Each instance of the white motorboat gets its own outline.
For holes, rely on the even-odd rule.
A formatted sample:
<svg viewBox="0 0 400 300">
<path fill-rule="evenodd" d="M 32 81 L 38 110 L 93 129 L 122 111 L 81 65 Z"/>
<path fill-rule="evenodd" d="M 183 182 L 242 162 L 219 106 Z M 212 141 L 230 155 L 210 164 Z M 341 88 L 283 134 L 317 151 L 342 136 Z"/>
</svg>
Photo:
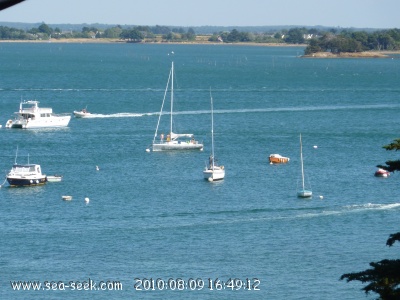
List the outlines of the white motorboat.
<svg viewBox="0 0 400 300">
<path fill-rule="evenodd" d="M 18 112 L 15 112 L 16 116 L 14 120 L 8 120 L 6 126 L 8 128 L 21 128 L 23 129 L 38 128 L 67 127 L 72 116 L 68 114 L 58 114 L 60 115 L 53 114 L 52 108 L 38 108 L 39 101 L 33 100 L 28 100 L 20 103 L 20 107 Z"/>
<path fill-rule="evenodd" d="M 73 111 L 74 116 L 77 118 L 87 118 L 93 115 L 89 112 L 88 112 L 86 108 L 84 109 L 83 109 L 79 111 Z"/>
<path fill-rule="evenodd" d="M 62 181 L 62 176 L 60 175 L 48 175 L 46 178 L 47 181 L 50 182 L 58 182 Z"/>
<path fill-rule="evenodd" d="M 213 126 L 214 128 L 213 113 L 213 100 L 210 91 L 211 101 L 211 126 L 212 146 L 212 150 L 211 154 L 209 158 L 209 165 L 207 166 L 203 172 L 204 178 L 210 182 L 224 179 L 225 175 L 225 171 L 224 166 L 219 166 L 216 161 L 215 159 L 214 148 L 214 131 Z"/>
<path fill-rule="evenodd" d="M 195 139 L 193 134 L 178 134 L 173 132 L 172 123 L 173 125 L 173 111 L 174 89 L 174 64 L 172 61 L 172 65 L 168 79 L 160 112 L 156 129 L 154 137 L 152 144 L 152 150 L 155 151 L 183 150 L 203 150 L 203 144 Z M 171 79 L 170 94 L 171 109 L 170 114 L 170 129 L 169 134 L 166 135 L 166 139 L 164 139 L 164 134 L 160 134 L 160 138 L 157 142 L 156 140 L 158 133 L 158 129 L 163 111 L 164 104 L 168 90 L 170 81 Z"/>
<path fill-rule="evenodd" d="M 40 165 L 36 164 L 14 164 L 10 171 L 7 175 L 7 180 L 10 186 L 32 186 L 45 184 L 47 182 L 46 175 L 42 174 Z"/>
</svg>

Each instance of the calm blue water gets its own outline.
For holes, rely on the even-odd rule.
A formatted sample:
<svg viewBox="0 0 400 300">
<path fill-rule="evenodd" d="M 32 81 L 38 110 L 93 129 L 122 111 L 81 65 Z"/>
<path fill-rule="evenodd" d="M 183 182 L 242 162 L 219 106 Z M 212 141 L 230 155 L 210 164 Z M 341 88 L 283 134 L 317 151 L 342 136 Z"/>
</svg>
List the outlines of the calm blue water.
<svg viewBox="0 0 400 300">
<path fill-rule="evenodd" d="M 381 147 L 398 137 L 400 105 L 399 99 L 400 59 L 302 59 L 303 48 L 280 48 L 210 45 L 47 44 L 0 44 L 0 167 L 3 177 L 13 164 L 18 145 L 18 162 L 39 163 L 46 174 L 63 174 L 63 182 L 28 188 L 9 188 L 7 183 L 0 190 L 0 298 L 5 299 L 337 299 L 373 299 L 375 295 L 365 296 L 360 283 L 348 283 L 339 280 L 341 274 L 369 269 L 369 262 L 396 257 L 397 249 L 384 246 L 389 235 L 399 231 L 400 198 L 398 192 L 399 174 L 384 179 L 374 178 L 375 165 L 398 158 L 395 152 L 386 151 Z M 205 152 L 149 153 L 145 151 L 152 141 L 171 63 L 171 51 L 175 52 L 175 123 L 178 132 L 190 132 L 205 143 Z M 17 109 L 21 99 L 37 99 L 42 107 L 52 107 L 56 113 L 70 112 L 87 106 L 88 110 L 99 115 L 91 119 L 72 119 L 68 128 L 53 130 L 10 130 L 3 127 Z M 70 290 L 13 291 L 9 281 L 88 281 L 89 277 L 94 281 L 121 281 L 122 291 L 85 291 Z M 216 153 L 227 172 L 224 182 L 210 183 L 203 180 L 202 171 L 210 151 L 210 86 L 214 100 Z M 200 290 L 136 291 L 134 278 L 201 279 L 207 284 Z M 259 278 L 259 290 L 208 289 L 208 278 L 226 281 L 230 278 Z M 302 133 L 306 177 L 314 192 L 313 200 L 300 200 L 295 196 L 300 177 L 299 133 Z M 288 165 L 272 166 L 267 163 L 271 152 L 291 157 Z M 160 131 L 168 132 L 167 116 L 161 119 Z M 61 201 L 61 195 L 73 195 L 72 202 Z"/>
</svg>

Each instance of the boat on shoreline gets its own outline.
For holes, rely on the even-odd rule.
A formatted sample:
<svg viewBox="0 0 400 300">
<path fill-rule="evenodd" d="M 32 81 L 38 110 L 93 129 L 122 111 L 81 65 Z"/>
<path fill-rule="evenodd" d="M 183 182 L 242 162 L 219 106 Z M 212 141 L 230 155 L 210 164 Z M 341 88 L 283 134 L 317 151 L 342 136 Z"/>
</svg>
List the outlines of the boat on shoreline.
<svg viewBox="0 0 400 300">
<path fill-rule="evenodd" d="M 11 119 L 6 122 L 6 128 L 18 128 L 22 129 L 43 128 L 67 127 L 72 116 L 68 114 L 53 114 L 52 108 L 39 108 L 39 101 L 33 100 L 26 101 L 20 102 L 20 106 L 19 111 L 15 113 L 16 115 L 14 120 Z"/>
</svg>

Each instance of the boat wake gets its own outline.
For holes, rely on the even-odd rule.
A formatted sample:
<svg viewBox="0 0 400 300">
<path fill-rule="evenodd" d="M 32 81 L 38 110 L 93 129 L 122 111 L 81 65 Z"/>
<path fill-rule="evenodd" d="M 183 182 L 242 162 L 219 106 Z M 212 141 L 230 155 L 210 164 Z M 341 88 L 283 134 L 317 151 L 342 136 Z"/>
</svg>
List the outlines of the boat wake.
<svg viewBox="0 0 400 300">
<path fill-rule="evenodd" d="M 153 112 L 155 113 L 124 113 L 106 114 L 98 114 L 92 113 L 84 118 L 84 119 L 95 118 L 132 118 L 136 117 L 151 116 L 160 114 L 157 112 Z"/>
<path fill-rule="evenodd" d="M 214 110 L 214 114 L 229 114 L 252 113 L 280 112 L 307 111 L 319 111 L 342 110 L 351 110 L 376 109 L 399 108 L 400 105 L 376 104 L 378 105 L 365 105 L 335 106 L 327 106 L 295 107 L 262 108 L 248 109 Z M 139 113 L 126 112 L 121 113 L 107 114 L 100 114 L 92 113 L 84 118 L 131 118 L 136 117 L 157 116 L 161 113 L 157 112 Z M 172 113 L 175 115 L 194 115 L 209 114 L 212 112 L 209 110 L 199 110 L 193 111 L 179 111 Z M 170 115 L 170 112 L 163 112 L 163 115 Z"/>
<path fill-rule="evenodd" d="M 212 226 L 218 224 L 237 224 L 257 222 L 283 221 L 310 218 L 328 217 L 334 215 L 344 215 L 348 214 L 375 211 L 400 209 L 400 203 L 380 204 L 367 203 L 362 204 L 334 207 L 332 208 L 319 206 L 319 207 L 279 209 L 262 208 L 258 209 L 221 211 L 191 212 L 183 212 L 171 214 L 162 214 L 154 217 L 159 220 L 154 220 L 153 216 L 148 216 L 146 223 L 145 228 L 149 229 L 190 227 L 205 226 Z"/>
</svg>

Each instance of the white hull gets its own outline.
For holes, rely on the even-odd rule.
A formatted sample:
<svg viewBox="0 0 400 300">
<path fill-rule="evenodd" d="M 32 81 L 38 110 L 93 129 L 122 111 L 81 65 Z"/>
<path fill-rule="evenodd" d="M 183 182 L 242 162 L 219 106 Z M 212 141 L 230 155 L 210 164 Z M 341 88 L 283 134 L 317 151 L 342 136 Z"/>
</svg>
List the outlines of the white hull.
<svg viewBox="0 0 400 300">
<path fill-rule="evenodd" d="M 203 171 L 204 179 L 208 180 L 209 181 L 216 181 L 224 179 L 225 175 L 225 170 L 219 167 L 216 167 L 215 165 L 214 170 L 210 169 L 207 169 Z"/>
<path fill-rule="evenodd" d="M 73 112 L 75 117 L 78 118 L 88 118 L 92 116 L 92 114 L 88 112 L 76 111 Z"/>
<path fill-rule="evenodd" d="M 8 124 L 7 123 L 7 127 L 12 128 L 32 129 L 35 128 L 48 128 L 63 127 L 67 127 L 70 121 L 71 117 L 72 116 L 63 116 L 61 117 L 57 116 L 54 116 L 50 117 L 36 120 L 32 120 L 18 119 L 14 120 Z"/>
<path fill-rule="evenodd" d="M 312 197 L 312 191 L 307 190 L 303 190 L 301 191 L 300 191 L 297 193 L 298 197 L 303 198 L 308 198 Z"/>
<path fill-rule="evenodd" d="M 203 149 L 203 144 L 199 143 L 191 143 L 175 141 L 170 142 L 158 143 L 153 144 L 152 149 L 156 152 L 161 151 L 180 150 L 198 150 L 202 151 Z"/>
<path fill-rule="evenodd" d="M 62 181 L 62 176 L 58 176 L 57 175 L 53 176 L 47 176 L 46 178 L 48 182 L 58 182 Z"/>
<path fill-rule="evenodd" d="M 8 120 L 6 127 L 9 128 L 19 128 L 23 129 L 38 128 L 48 128 L 63 127 L 67 127 L 70 121 L 71 117 L 70 115 L 59 115 L 53 114 L 52 108 L 40 108 L 38 105 L 39 101 L 28 100 L 30 101 L 21 102 L 20 105 L 19 111 L 15 113 L 17 117 L 13 120 Z"/>
</svg>

